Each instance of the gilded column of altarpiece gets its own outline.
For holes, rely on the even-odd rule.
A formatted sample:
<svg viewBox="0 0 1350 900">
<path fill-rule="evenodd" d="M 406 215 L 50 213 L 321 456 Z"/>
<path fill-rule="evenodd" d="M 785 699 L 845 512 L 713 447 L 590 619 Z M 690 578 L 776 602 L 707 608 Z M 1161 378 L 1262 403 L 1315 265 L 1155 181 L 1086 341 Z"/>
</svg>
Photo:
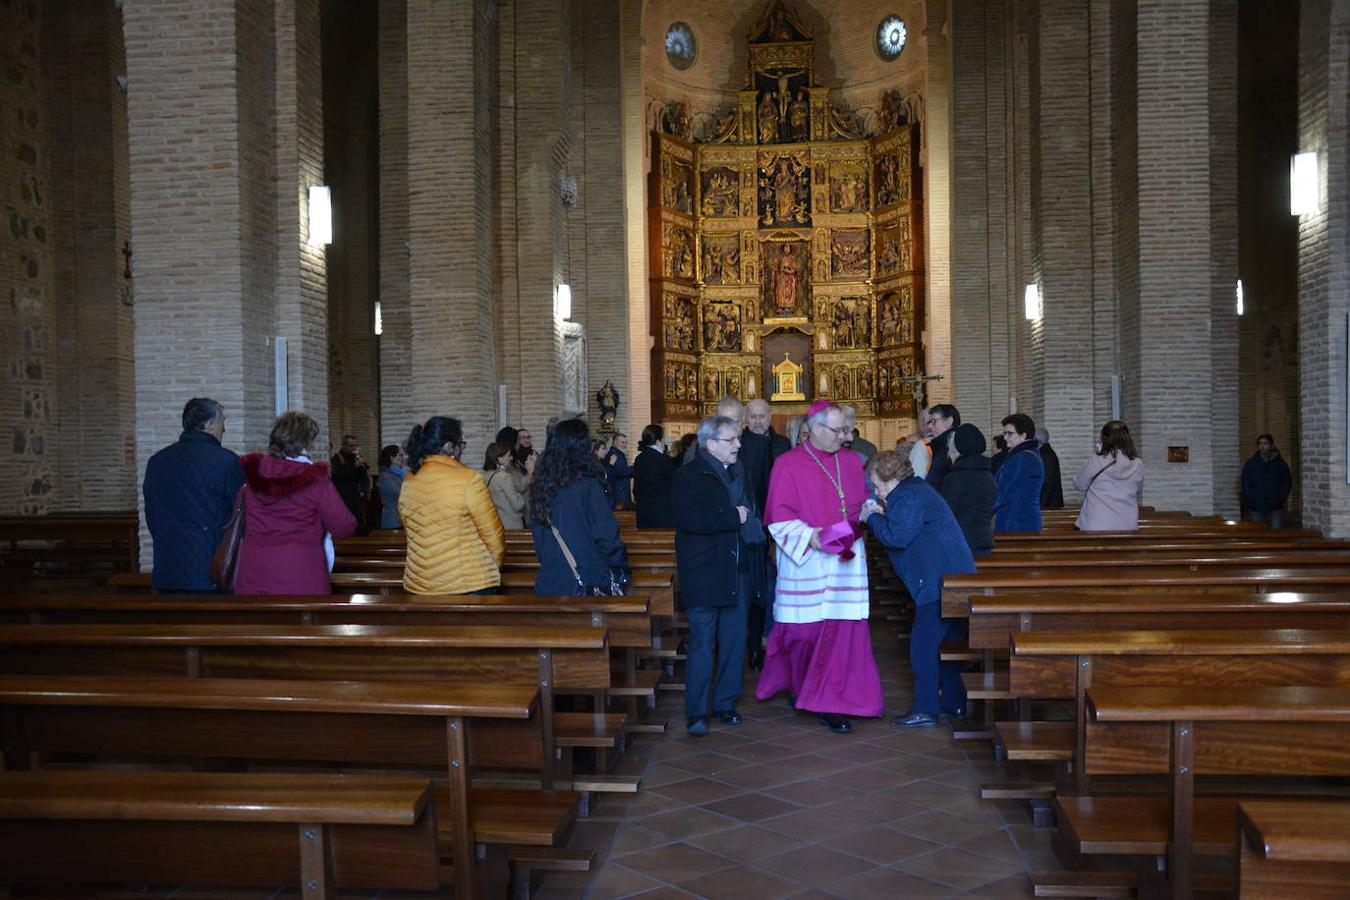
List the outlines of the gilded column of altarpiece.
<svg viewBox="0 0 1350 900">
<path fill-rule="evenodd" d="M 692 421 L 710 413 L 720 396 L 770 399 L 776 412 L 799 413 L 813 398 L 826 397 L 855 404 L 861 416 L 913 415 L 912 391 L 901 379 L 922 371 L 923 283 L 917 125 L 900 123 L 881 136 L 865 137 L 854 115 L 831 104 L 830 91 L 812 79 L 813 42 L 803 26 L 780 3 L 750 32 L 750 85 L 738 94 L 736 105 L 716 118 L 699 144 L 662 131 L 654 132 L 649 190 L 649 249 L 653 336 L 653 412 L 658 419 Z"/>
</svg>

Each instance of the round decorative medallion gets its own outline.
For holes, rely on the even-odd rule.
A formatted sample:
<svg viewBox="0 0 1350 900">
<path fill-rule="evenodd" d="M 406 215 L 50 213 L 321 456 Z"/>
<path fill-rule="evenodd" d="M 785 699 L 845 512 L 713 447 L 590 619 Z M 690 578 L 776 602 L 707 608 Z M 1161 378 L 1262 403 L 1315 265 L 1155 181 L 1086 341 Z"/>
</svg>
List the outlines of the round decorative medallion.
<svg viewBox="0 0 1350 900">
<path fill-rule="evenodd" d="M 671 65 L 680 70 L 686 70 L 691 67 L 695 60 L 697 51 L 696 40 L 689 26 L 683 22 L 675 22 L 669 26 L 665 38 L 665 50 L 667 58 Z"/>
<path fill-rule="evenodd" d="M 876 51 L 883 60 L 892 61 L 899 57 L 907 41 L 907 29 L 905 23 L 898 15 L 888 15 L 879 24 L 876 36 Z M 669 54 L 669 36 L 666 41 Z"/>
</svg>

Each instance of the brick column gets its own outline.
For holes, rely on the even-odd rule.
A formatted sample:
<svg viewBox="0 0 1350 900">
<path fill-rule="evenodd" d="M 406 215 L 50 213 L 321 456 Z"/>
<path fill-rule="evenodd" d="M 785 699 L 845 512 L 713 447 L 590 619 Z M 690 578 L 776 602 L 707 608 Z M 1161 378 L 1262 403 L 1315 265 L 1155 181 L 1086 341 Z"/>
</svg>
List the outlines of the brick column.
<svg viewBox="0 0 1350 900">
<path fill-rule="evenodd" d="M 928 373 L 945 375 L 945 381 L 929 383 L 928 403 L 950 402 L 954 395 L 952 359 L 951 205 L 952 135 L 952 60 L 946 33 L 946 4 L 929 4 L 924 32 L 927 62 L 925 90 L 926 116 L 923 121 L 924 169 L 924 203 L 927 213 L 925 265 L 926 273 L 926 369 Z"/>
<path fill-rule="evenodd" d="M 126 100 L 114 79 L 125 72 L 121 20 L 111 3 L 100 0 L 74 0 L 47 6 L 42 53 L 50 76 L 51 158 L 53 177 L 49 197 L 54 216 L 51 238 L 60 265 L 50 271 L 44 264 L 36 269 L 55 276 L 58 327 L 52 347 L 57 362 L 50 373 L 58 382 L 56 417 L 59 424 L 58 458 L 60 508 L 71 510 L 133 510 L 139 488 L 135 480 L 135 410 L 131 280 L 127 278 L 129 191 L 126 152 Z"/>
<path fill-rule="evenodd" d="M 1236 284 L 1236 205 L 1229 197 L 1236 179 L 1235 153 L 1218 145 L 1234 139 L 1236 27 L 1224 23 L 1237 12 L 1203 0 L 1137 0 L 1137 154 L 1139 295 L 1137 322 L 1139 361 L 1137 372 L 1126 374 L 1138 383 L 1138 407 L 1126 410 L 1147 467 L 1144 501 L 1165 508 L 1184 508 L 1196 513 L 1229 512 L 1235 505 L 1237 485 L 1229 483 L 1237 456 L 1237 336 L 1233 306 L 1216 302 L 1217 284 Z M 1168 446 L 1189 446 L 1189 463 L 1167 462 Z"/>
<path fill-rule="evenodd" d="M 136 250 L 135 358 L 138 484 L 149 456 L 178 437 L 182 404 L 192 396 L 211 396 L 227 409 L 226 444 L 241 450 L 263 446 L 273 417 L 271 335 L 275 333 L 273 293 L 275 268 L 273 150 L 271 122 L 273 25 L 263 0 L 143 0 L 123 8 L 128 70 L 132 240 Z M 150 565 L 152 548 L 143 526 L 141 564 Z"/>
<path fill-rule="evenodd" d="M 1337 537 L 1350 537 L 1350 487 L 1347 482 L 1347 332 L 1350 328 L 1350 174 L 1350 137 L 1347 133 L 1347 99 L 1350 95 L 1350 0 L 1303 0 L 1300 8 L 1299 81 L 1299 151 L 1317 152 L 1321 179 L 1319 212 L 1301 216 L 1299 234 L 1299 325 L 1303 523 Z"/>
<path fill-rule="evenodd" d="M 566 277 L 567 212 L 561 202 L 560 179 L 566 172 L 571 147 L 570 118 L 572 60 L 570 43 L 556 39 L 571 32 L 571 5 L 541 0 L 521 0 L 507 8 L 513 33 L 509 59 L 504 51 L 500 67 L 511 72 L 513 90 L 509 92 L 510 111 L 503 105 L 502 119 L 510 122 L 512 170 L 505 174 L 504 207 L 512 211 L 514 242 L 507 249 L 511 281 L 502 298 L 502 316 L 515 333 L 508 332 L 503 341 L 502 364 L 508 386 L 511 423 L 541 435 L 548 418 L 562 413 L 561 329 L 552 307 L 556 288 Z M 621 320 L 608 327 L 623 329 Z"/>
<path fill-rule="evenodd" d="M 645 126 L 642 76 L 644 47 L 641 35 L 642 0 L 620 0 L 621 28 L 620 40 L 624 185 L 623 196 L 625 219 L 625 291 L 628 307 L 629 394 L 625 400 L 626 410 L 621 409 L 633 429 L 652 422 L 651 391 L 651 364 L 650 305 L 647 283 L 646 183 L 645 148 L 649 139 Z"/>
<path fill-rule="evenodd" d="M 323 428 L 315 453 L 323 455 L 326 446 L 340 442 L 340 437 L 328 434 L 329 376 L 327 259 L 325 247 L 312 247 L 309 241 L 308 192 L 311 186 L 324 184 L 324 128 L 319 0 L 273 0 L 276 38 L 275 63 L 276 255 L 276 291 L 277 333 L 288 338 L 288 394 L 290 407 L 313 415 Z M 342 195 L 333 197 L 336 219 L 345 211 Z"/>
<path fill-rule="evenodd" d="M 407 179 L 411 349 L 409 366 L 412 421 L 435 414 L 453 415 L 464 422 L 470 458 L 490 441 L 497 428 L 493 266 L 492 132 L 494 103 L 492 93 L 497 7 L 495 0 L 447 3 L 436 0 L 409 0 L 407 7 Z"/>
<path fill-rule="evenodd" d="M 407 0 L 387 0 L 378 4 L 379 176 L 379 292 L 382 314 L 382 333 L 378 343 L 381 444 L 404 444 L 417 417 L 411 385 L 412 343 L 409 266 L 408 117 Z"/>
<path fill-rule="evenodd" d="M 1091 448 L 1099 423 L 1093 421 L 1093 359 L 1090 351 L 1093 335 L 1092 212 L 1089 51 L 1089 5 L 1088 0 L 1060 0 L 1039 6 L 1031 49 L 1031 101 L 1030 105 L 1032 270 L 1028 281 L 1040 285 L 1042 316 L 1030 322 L 1030 367 L 1032 378 L 1028 397 L 1019 397 L 1019 406 L 1049 431 L 1063 461 L 1061 473 L 1068 485 Z"/>
</svg>

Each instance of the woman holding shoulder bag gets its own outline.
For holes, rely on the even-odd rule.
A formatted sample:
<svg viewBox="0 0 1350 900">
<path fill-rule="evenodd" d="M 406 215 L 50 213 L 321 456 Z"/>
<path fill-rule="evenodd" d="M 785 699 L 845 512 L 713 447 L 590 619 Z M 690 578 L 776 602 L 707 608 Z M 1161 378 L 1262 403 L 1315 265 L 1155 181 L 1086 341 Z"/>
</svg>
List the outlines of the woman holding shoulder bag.
<svg viewBox="0 0 1350 900">
<path fill-rule="evenodd" d="M 1096 452 L 1074 480 L 1074 487 L 1085 494 L 1076 526 L 1083 531 L 1138 531 L 1138 498 L 1144 477 L 1144 468 L 1127 426 L 1123 421 L 1113 420 L 1103 426 Z"/>
<path fill-rule="evenodd" d="M 628 578 L 626 549 L 610 501 L 602 486 L 603 470 L 593 451 L 588 426 L 578 418 L 559 422 L 536 467 L 530 490 L 529 515 L 535 550 L 540 563 L 534 591 L 540 595 L 571 595 L 619 592 Z"/>
</svg>

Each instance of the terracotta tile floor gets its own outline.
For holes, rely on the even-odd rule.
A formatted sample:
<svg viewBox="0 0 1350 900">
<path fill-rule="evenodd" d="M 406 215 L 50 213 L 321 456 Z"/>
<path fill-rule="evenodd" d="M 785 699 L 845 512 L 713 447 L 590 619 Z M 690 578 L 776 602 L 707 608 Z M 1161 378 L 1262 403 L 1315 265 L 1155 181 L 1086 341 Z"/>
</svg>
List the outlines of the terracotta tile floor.
<svg viewBox="0 0 1350 900">
<path fill-rule="evenodd" d="M 657 711 L 671 723 L 663 740 L 639 739 L 622 760 L 619 770 L 644 774 L 639 794 L 600 798 L 590 818 L 579 824 L 570 844 L 596 849 L 598 865 L 592 875 L 552 874 L 535 891 L 540 900 L 703 897 L 710 898 L 935 898 L 965 896 L 1012 898 L 1033 896 L 1027 870 L 1060 868 L 1049 847 L 1050 832 L 1033 828 L 1021 806 L 980 801 L 978 782 L 1003 776 L 985 745 L 954 743 L 947 728 L 909 733 L 888 726 L 889 716 L 908 710 L 912 689 L 906 654 L 892 628 L 875 624 L 873 640 L 887 699 L 887 719 L 854 722 L 853 735 L 835 735 L 818 726 L 815 717 L 791 710 L 783 697 L 762 704 L 753 700 L 754 673 L 748 673 L 740 728 L 714 727 L 706 738 L 691 738 L 684 733 L 683 694 L 663 693 Z"/>
</svg>

